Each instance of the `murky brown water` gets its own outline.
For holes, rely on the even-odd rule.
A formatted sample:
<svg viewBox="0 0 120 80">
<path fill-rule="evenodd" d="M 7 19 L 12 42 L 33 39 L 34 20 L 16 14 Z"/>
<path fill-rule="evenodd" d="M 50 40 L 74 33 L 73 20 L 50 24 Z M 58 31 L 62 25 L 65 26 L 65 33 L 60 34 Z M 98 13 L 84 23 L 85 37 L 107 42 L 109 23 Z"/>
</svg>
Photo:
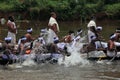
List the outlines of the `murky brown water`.
<svg viewBox="0 0 120 80">
<path fill-rule="evenodd" d="M 120 66 L 119 68 L 120 64 L 119 61 L 115 61 L 117 62 L 114 62 L 107 64 L 107 62 L 105 63 L 99 64 L 95 62 L 90 62 L 90 64 L 85 66 L 79 66 L 81 65 L 66 67 L 62 66 L 64 65 L 50 64 L 40 64 L 36 66 L 29 67 L 25 67 L 21 69 L 11 69 L 13 70 L 9 69 L 5 70 L 1 68 L 0 69 L 0 80 L 120 80 Z"/>
</svg>

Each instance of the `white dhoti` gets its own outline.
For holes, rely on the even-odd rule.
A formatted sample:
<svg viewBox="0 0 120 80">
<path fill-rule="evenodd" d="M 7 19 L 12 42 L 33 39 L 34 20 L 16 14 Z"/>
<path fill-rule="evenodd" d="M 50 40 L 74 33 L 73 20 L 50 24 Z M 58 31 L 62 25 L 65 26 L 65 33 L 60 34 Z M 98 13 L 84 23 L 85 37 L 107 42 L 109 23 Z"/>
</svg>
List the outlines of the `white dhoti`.
<svg viewBox="0 0 120 80">
<path fill-rule="evenodd" d="M 59 31 L 59 26 L 55 18 L 51 17 L 50 18 L 48 25 L 53 26 L 55 23 L 56 25 L 58 33 L 60 30 Z"/>
<path fill-rule="evenodd" d="M 48 33 L 47 43 L 53 43 L 53 41 L 54 37 L 58 37 L 57 36 L 53 30 L 51 28 L 50 30 L 49 28 Z"/>
<path fill-rule="evenodd" d="M 101 48 L 107 48 L 107 43 L 106 42 L 96 41 L 95 43 L 96 49 Z"/>
<path fill-rule="evenodd" d="M 16 34 L 11 32 L 8 32 L 8 33 L 7 37 L 11 37 L 12 38 L 11 43 L 15 45 L 16 43 Z"/>
</svg>

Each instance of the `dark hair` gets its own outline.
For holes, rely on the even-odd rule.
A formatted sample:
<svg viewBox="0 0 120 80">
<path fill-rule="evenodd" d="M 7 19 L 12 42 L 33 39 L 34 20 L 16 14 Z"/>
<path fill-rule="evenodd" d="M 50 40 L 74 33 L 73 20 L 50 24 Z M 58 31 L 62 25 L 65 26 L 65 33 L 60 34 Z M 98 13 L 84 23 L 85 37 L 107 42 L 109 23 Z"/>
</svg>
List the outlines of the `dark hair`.
<svg viewBox="0 0 120 80">
<path fill-rule="evenodd" d="M 83 29 L 78 29 L 77 32 L 79 32 Z"/>
<path fill-rule="evenodd" d="M 71 34 L 75 32 L 71 30 L 70 29 L 68 33 Z"/>
<path fill-rule="evenodd" d="M 59 43 L 59 40 L 55 40 L 54 42 L 55 44 Z"/>
<path fill-rule="evenodd" d="M 120 34 L 120 28 L 118 28 L 117 27 L 116 32 L 119 32 Z"/>
<path fill-rule="evenodd" d="M 49 13 L 52 15 L 50 16 L 56 15 L 56 13 L 54 12 Z"/>
<path fill-rule="evenodd" d="M 14 22 L 14 20 L 13 16 L 9 16 L 8 19 L 9 20 L 13 22 Z"/>
<path fill-rule="evenodd" d="M 27 36 L 21 36 L 23 37 L 19 37 L 21 38 L 25 38 Z"/>
</svg>

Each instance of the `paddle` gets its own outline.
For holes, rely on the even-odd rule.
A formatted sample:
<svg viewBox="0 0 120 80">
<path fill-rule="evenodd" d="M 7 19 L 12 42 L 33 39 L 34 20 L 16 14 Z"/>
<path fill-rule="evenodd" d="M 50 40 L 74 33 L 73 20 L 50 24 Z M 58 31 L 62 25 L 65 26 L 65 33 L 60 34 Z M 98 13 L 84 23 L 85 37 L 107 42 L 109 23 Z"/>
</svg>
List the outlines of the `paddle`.
<svg viewBox="0 0 120 80">
<path fill-rule="evenodd" d="M 112 62 L 115 58 L 117 54 L 117 50 L 115 48 L 115 54 L 109 62 Z"/>
</svg>

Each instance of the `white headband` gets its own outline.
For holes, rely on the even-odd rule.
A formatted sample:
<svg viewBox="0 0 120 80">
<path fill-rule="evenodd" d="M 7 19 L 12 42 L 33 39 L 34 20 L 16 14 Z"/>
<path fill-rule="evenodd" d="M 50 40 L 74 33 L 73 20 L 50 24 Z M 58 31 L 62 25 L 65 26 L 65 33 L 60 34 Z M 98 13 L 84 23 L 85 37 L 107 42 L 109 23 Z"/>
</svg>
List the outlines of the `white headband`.
<svg viewBox="0 0 120 80">
<path fill-rule="evenodd" d="M 21 40 L 26 40 L 28 38 L 24 37 L 22 38 L 20 38 L 18 42 L 18 46 L 19 45 L 21 44 Z"/>
<path fill-rule="evenodd" d="M 91 36 L 92 41 L 93 40 L 97 38 L 95 36 Z"/>
<path fill-rule="evenodd" d="M 26 31 L 28 32 L 32 32 L 34 30 L 31 28 Z"/>
<path fill-rule="evenodd" d="M 22 40 L 26 40 L 28 38 L 25 37 L 23 38 L 20 39 Z"/>
<path fill-rule="evenodd" d="M 60 39 L 58 37 L 54 37 L 53 41 L 58 41 Z"/>
<path fill-rule="evenodd" d="M 38 40 L 43 40 L 43 37 L 39 37 Z"/>
<path fill-rule="evenodd" d="M 96 24 L 94 20 L 92 20 L 88 23 L 87 27 L 89 28 L 93 26 L 96 28 Z"/>
<path fill-rule="evenodd" d="M 81 39 L 80 38 L 80 36 L 78 36 L 74 39 L 77 40 Z"/>
<path fill-rule="evenodd" d="M 78 33 L 77 31 L 77 35 L 82 33 L 82 31 L 81 29 Z"/>
<path fill-rule="evenodd" d="M 12 38 L 10 37 L 6 37 L 5 40 L 12 40 Z"/>
<path fill-rule="evenodd" d="M 41 32 L 44 33 L 46 32 L 46 29 L 41 29 Z"/>
<path fill-rule="evenodd" d="M 114 35 L 110 36 L 110 39 L 112 39 L 116 37 L 116 34 L 112 34 Z"/>
<path fill-rule="evenodd" d="M 102 30 L 102 26 L 101 28 L 100 26 L 95 29 L 97 30 Z"/>
<path fill-rule="evenodd" d="M 116 30 L 116 32 L 120 32 L 120 30 Z"/>
</svg>

